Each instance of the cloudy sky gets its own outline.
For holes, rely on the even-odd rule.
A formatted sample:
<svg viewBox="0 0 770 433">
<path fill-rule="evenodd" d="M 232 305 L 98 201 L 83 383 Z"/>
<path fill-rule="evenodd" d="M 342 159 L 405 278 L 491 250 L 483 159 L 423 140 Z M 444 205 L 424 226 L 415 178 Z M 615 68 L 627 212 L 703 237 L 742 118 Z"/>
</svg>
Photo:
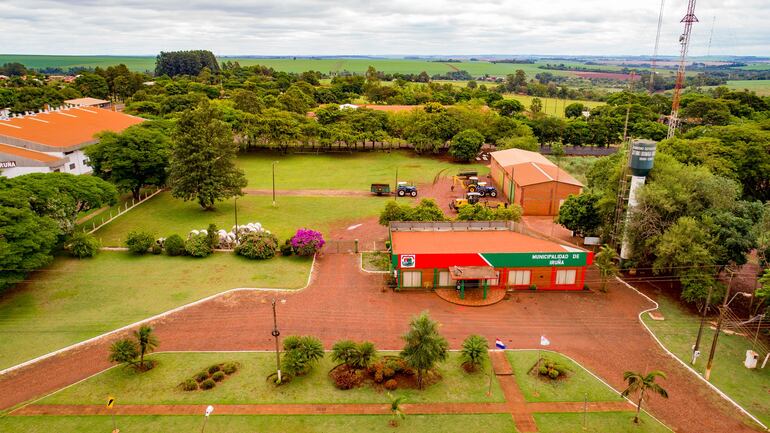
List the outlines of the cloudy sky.
<svg viewBox="0 0 770 433">
<path fill-rule="evenodd" d="M 653 50 L 660 0 L 394 0 L 384 1 L 356 0 L 272 0 L 250 1 L 224 0 L 0 0 L 0 54 L 154 54 L 161 50 L 210 49 L 218 55 L 280 55 L 519 54 L 605 55 L 618 54 L 649 55 Z M 700 0 L 695 11 L 701 22 L 694 27 L 691 55 L 706 55 L 714 15 L 715 23 L 710 54 L 770 55 L 770 0 Z M 677 54 L 681 19 L 686 8 L 686 0 L 666 0 L 660 54 Z"/>
</svg>

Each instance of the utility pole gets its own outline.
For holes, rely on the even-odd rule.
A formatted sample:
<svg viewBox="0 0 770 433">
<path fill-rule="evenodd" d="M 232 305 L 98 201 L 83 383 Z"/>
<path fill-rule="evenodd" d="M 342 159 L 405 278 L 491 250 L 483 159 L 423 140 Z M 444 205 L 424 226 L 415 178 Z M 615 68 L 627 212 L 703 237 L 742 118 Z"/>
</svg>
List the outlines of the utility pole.
<svg viewBox="0 0 770 433">
<path fill-rule="evenodd" d="M 276 305 L 276 301 L 274 298 L 271 303 L 272 307 L 274 323 L 274 327 L 271 334 L 275 339 L 276 362 L 277 374 L 277 382 L 279 385 L 282 381 L 282 378 L 280 366 L 280 357 L 279 340 L 280 332 L 277 326 Z"/>
<path fill-rule="evenodd" d="M 704 309 L 701 319 L 695 343 L 693 347 L 692 358 L 690 363 L 694 365 L 697 359 L 700 355 L 699 347 L 702 335 L 703 328 L 705 323 L 707 313 L 710 306 L 710 300 L 713 289 L 713 285 L 711 285 L 708 292 Z"/>
<path fill-rule="evenodd" d="M 237 202 L 238 196 L 235 196 L 234 201 L 234 209 L 235 229 L 235 238 L 236 245 L 238 242 L 238 235 L 239 235 L 237 215 Z"/>
<path fill-rule="evenodd" d="M 734 273 L 733 269 L 728 269 L 730 276 L 722 306 L 720 308 L 720 314 L 717 323 L 708 359 L 704 376 L 707 381 L 709 381 L 713 365 L 713 359 L 715 355 L 718 337 L 720 332 L 726 310 L 728 307 L 728 300 L 731 288 L 731 283 Z"/>
</svg>

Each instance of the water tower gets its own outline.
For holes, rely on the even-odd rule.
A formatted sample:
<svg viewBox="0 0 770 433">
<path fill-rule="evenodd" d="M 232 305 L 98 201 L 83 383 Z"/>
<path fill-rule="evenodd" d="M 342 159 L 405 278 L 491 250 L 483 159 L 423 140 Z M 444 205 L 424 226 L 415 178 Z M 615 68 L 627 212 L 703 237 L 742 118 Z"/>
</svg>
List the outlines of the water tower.
<svg viewBox="0 0 770 433">
<path fill-rule="evenodd" d="M 631 172 L 631 179 L 630 183 L 628 205 L 625 219 L 627 224 L 632 213 L 638 205 L 638 193 L 641 187 L 645 184 L 646 178 L 653 166 L 657 142 L 650 140 L 632 140 L 630 149 L 629 168 Z M 621 259 L 626 260 L 630 258 L 631 254 L 631 247 L 629 243 L 627 229 L 624 232 L 620 255 Z"/>
</svg>

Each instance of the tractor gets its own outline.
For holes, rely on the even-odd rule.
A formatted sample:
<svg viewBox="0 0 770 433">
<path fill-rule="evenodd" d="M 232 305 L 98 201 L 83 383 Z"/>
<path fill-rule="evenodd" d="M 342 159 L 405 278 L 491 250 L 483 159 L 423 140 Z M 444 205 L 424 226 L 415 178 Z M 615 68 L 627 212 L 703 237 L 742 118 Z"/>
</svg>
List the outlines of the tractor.
<svg viewBox="0 0 770 433">
<path fill-rule="evenodd" d="M 412 197 L 417 197 L 417 187 L 413 185 L 409 185 L 407 182 L 398 182 L 397 187 L 396 194 L 401 197 L 408 195 Z"/>
<path fill-rule="evenodd" d="M 507 203 L 503 202 L 493 201 L 480 201 L 481 194 L 478 192 L 467 192 L 465 198 L 455 198 L 449 205 L 450 209 L 454 211 L 459 211 L 459 208 L 463 206 L 468 204 L 472 205 L 479 204 L 485 207 L 492 209 L 502 208 L 507 207 Z"/>
<path fill-rule="evenodd" d="M 487 185 L 487 182 L 477 182 L 476 186 L 475 191 L 479 193 L 481 197 L 488 196 L 495 198 L 498 194 L 496 187 Z M 470 186 L 468 191 L 471 191 Z"/>
</svg>

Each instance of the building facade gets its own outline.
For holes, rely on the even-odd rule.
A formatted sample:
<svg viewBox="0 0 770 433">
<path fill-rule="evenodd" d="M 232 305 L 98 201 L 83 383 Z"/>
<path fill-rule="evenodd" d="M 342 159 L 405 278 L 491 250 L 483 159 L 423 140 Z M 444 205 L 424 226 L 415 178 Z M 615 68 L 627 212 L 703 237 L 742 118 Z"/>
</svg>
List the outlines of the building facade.
<svg viewBox="0 0 770 433">
<path fill-rule="evenodd" d="M 457 287 L 461 284 L 466 288 L 504 288 L 508 290 L 584 290 L 586 269 L 593 261 L 593 253 L 588 251 L 529 236 L 518 232 L 512 222 L 487 222 L 415 223 L 391 223 L 390 230 L 391 252 L 391 265 L 399 288 L 434 288 Z M 469 275 L 485 275 L 485 278 L 469 279 L 462 276 L 463 272 Z"/>
</svg>

